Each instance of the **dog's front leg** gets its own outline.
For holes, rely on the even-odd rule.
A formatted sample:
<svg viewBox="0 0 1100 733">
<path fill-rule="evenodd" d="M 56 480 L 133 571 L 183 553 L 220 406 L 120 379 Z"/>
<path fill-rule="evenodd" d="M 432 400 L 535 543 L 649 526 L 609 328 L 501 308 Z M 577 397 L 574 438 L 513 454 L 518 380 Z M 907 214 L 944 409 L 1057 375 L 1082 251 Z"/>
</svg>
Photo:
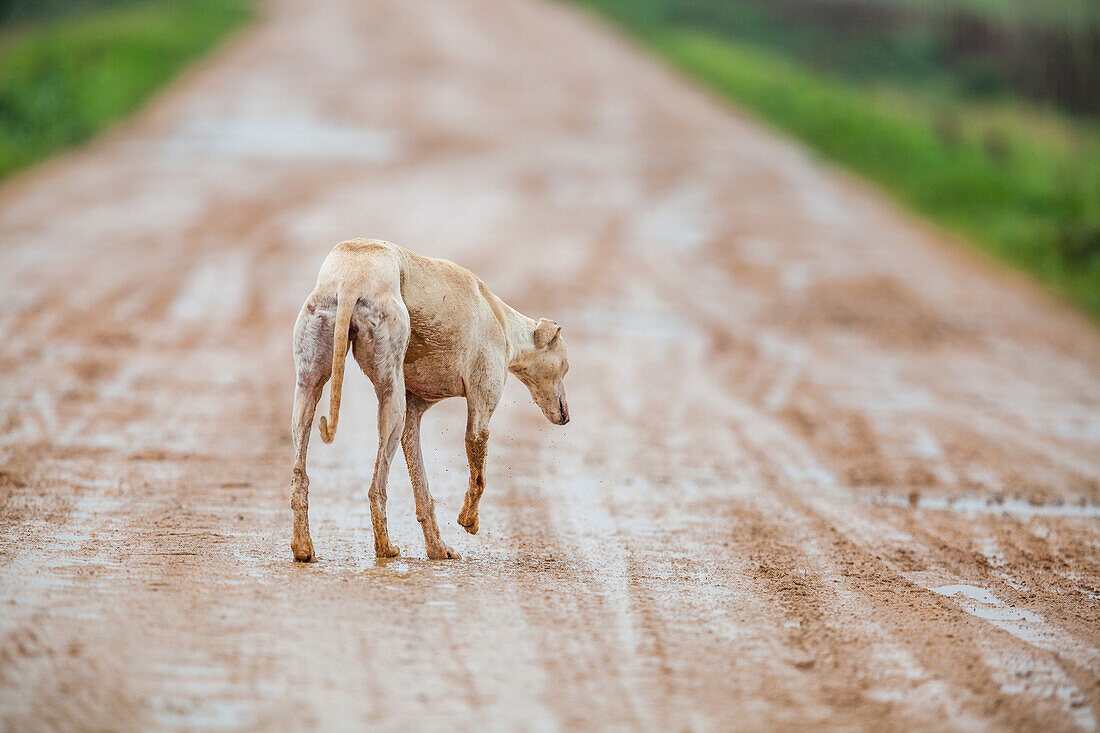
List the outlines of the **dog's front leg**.
<svg viewBox="0 0 1100 733">
<path fill-rule="evenodd" d="M 489 436 L 488 425 L 494 407 L 471 402 L 468 407 L 468 419 L 465 437 L 465 442 L 470 472 L 468 490 L 465 497 L 463 506 L 458 517 L 458 523 L 472 534 L 477 534 L 479 527 L 479 502 L 485 487 L 484 472 L 487 444 Z"/>
</svg>

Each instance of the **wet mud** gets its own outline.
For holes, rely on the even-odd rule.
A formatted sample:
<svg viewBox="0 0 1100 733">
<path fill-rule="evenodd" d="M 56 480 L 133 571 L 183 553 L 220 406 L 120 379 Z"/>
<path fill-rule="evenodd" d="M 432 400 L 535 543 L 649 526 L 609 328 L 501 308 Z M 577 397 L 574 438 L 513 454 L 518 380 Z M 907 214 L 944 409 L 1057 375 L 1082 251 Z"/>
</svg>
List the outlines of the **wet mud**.
<svg viewBox="0 0 1100 733">
<path fill-rule="evenodd" d="M 0 721 L 9 729 L 477 728 L 1095 730 L 1100 703 L 1100 331 L 1022 278 L 996 267 L 712 98 L 567 4 L 508 0 L 271 2 L 256 25 L 182 78 L 144 113 L 99 140 L 0 187 Z M 390 534 L 404 556 L 375 561 L 367 496 L 376 444 L 374 391 L 349 365 L 338 439 L 329 447 L 314 438 L 309 458 L 311 527 L 318 562 L 297 565 L 290 554 L 291 325 L 329 247 L 352 236 L 378 236 L 467 266 L 516 309 L 563 323 L 570 350 L 570 425 L 550 426 L 514 379 L 493 419 L 478 535 L 456 525 L 467 481 L 463 405 L 454 399 L 429 412 L 423 426 L 424 460 L 444 537 L 464 559 L 427 561 L 402 459 L 395 460 L 389 491 Z"/>
</svg>

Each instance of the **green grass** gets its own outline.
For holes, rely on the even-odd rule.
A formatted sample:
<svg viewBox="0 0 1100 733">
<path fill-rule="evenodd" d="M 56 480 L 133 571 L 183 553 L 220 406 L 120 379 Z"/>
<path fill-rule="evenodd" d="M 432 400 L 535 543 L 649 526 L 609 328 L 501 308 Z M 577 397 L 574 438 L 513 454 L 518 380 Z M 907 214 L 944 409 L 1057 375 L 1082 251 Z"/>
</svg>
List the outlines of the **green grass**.
<svg viewBox="0 0 1100 733">
<path fill-rule="evenodd" d="M 0 179 L 66 147 L 84 142 L 114 122 L 131 113 L 191 61 L 211 48 L 228 33 L 251 17 L 250 0 L 160 0 L 102 10 L 89 14 L 31 25 L 0 33 Z"/>
<path fill-rule="evenodd" d="M 621 22 L 673 64 L 776 127 L 803 140 L 827 157 L 874 181 L 915 210 L 962 235 L 997 258 L 1029 272 L 1100 319 L 1100 122 L 1072 117 L 1012 99 L 968 99 L 933 84 L 891 84 L 889 79 L 863 83 L 819 72 L 780 51 L 715 35 L 706 31 L 663 23 L 645 16 L 646 3 L 631 4 L 622 0 L 590 0 L 586 2 Z"/>
</svg>

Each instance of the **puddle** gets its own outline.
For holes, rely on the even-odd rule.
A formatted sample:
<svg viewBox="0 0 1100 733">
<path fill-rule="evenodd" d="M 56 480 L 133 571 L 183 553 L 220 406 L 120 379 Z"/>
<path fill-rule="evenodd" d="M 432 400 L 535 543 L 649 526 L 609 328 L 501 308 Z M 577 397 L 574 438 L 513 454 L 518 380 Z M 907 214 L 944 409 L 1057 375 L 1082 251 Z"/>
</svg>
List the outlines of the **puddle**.
<svg viewBox="0 0 1100 733">
<path fill-rule="evenodd" d="M 245 729 L 256 724 L 244 703 L 205 701 L 198 701 L 169 697 L 156 697 L 147 699 L 156 721 L 167 729 L 186 730 L 206 729 L 211 730 L 234 730 Z"/>
<path fill-rule="evenodd" d="M 244 696 L 245 692 L 235 688 L 229 672 L 223 667 L 194 660 L 183 660 L 156 664 L 149 670 L 149 678 L 160 681 L 162 689 L 171 690 L 167 694 L 151 696 L 146 699 L 155 720 L 163 729 L 188 730 L 237 730 L 256 726 L 257 722 Z M 227 687 L 235 694 L 225 698 Z"/>
<path fill-rule="evenodd" d="M 278 114 L 243 113 L 224 116 L 206 115 L 182 122 L 179 131 L 164 143 L 168 150 L 182 158 L 190 158 L 195 155 L 218 156 L 245 156 L 266 159 L 327 159 L 383 162 L 397 158 L 403 147 L 401 137 L 396 131 L 361 127 L 342 127 L 303 113 L 294 114 L 282 109 Z"/>
<path fill-rule="evenodd" d="M 712 204 L 708 199 L 708 191 L 702 187 L 682 184 L 640 211 L 630 234 L 631 241 L 637 246 L 645 247 L 662 253 L 669 252 L 684 254 L 693 252 L 709 241 L 715 227 Z"/>
<path fill-rule="evenodd" d="M 599 333 L 605 329 L 620 334 L 624 331 L 654 339 L 680 339 L 692 328 L 681 314 L 670 309 L 649 303 L 627 304 L 600 301 L 580 313 L 577 320 L 584 325 L 586 329 Z"/>
<path fill-rule="evenodd" d="M 1042 616 L 1033 612 L 1007 605 L 986 588 L 967 584 L 934 585 L 920 581 L 929 579 L 921 573 L 906 576 L 913 582 L 939 595 L 950 598 L 960 609 L 973 616 L 984 620 L 1033 647 L 1057 652 L 1073 647 L 1073 640 L 1064 638 L 1064 632 L 1046 622 Z M 1068 676 L 1056 660 L 1028 655 L 1009 654 L 1005 652 L 985 661 L 991 669 L 1000 672 L 1002 691 L 1008 694 L 1029 694 L 1045 698 L 1056 698 L 1079 729 L 1090 731 L 1096 730 L 1096 721 L 1084 695 Z"/>
<path fill-rule="evenodd" d="M 959 603 L 969 614 L 991 621 L 1023 621 L 1031 623 L 1043 623 L 1043 618 L 1037 614 L 1021 609 L 1004 606 L 1002 602 L 987 590 L 976 586 L 966 585 L 947 585 L 928 589 L 937 594 L 952 597 L 962 596 L 976 602 L 976 604 Z"/>
<path fill-rule="evenodd" d="M 960 594 L 977 601 L 981 603 L 990 604 L 997 604 L 1000 602 L 987 590 L 976 586 L 964 585 L 948 585 L 929 589 L 936 593 L 945 596 L 954 596 Z"/>
<path fill-rule="evenodd" d="M 250 268 L 248 259 L 244 251 L 218 252 L 202 260 L 194 267 L 187 280 L 169 309 L 170 317 L 177 322 L 193 322 L 214 323 L 231 322 L 244 306 Z"/>
<path fill-rule="evenodd" d="M 992 500 L 980 497 L 970 497 L 950 498 L 921 496 L 915 508 L 930 510 L 993 515 L 1001 514 L 1024 518 L 1037 517 L 1046 517 L 1100 518 L 1100 505 L 1079 503 L 1053 504 L 1034 504 L 1020 499 Z M 906 497 L 896 496 L 883 496 L 870 499 L 870 504 L 904 507 L 911 507 L 910 501 Z"/>
</svg>

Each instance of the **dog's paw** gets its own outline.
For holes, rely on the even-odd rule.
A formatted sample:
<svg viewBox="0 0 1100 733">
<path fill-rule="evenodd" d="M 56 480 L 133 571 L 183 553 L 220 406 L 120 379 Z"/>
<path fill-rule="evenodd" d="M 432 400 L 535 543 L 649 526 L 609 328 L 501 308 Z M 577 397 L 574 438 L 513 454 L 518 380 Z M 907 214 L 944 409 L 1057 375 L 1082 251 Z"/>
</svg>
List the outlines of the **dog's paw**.
<svg viewBox="0 0 1100 733">
<path fill-rule="evenodd" d="M 291 547 L 295 561 L 304 563 L 313 562 L 315 559 L 314 549 L 311 540 L 308 536 L 303 540 L 296 536 L 292 538 Z"/>
<path fill-rule="evenodd" d="M 468 533 L 476 535 L 479 528 L 479 515 L 475 513 L 472 516 L 465 513 L 460 513 L 458 520 L 458 524 L 464 528 Z"/>
<path fill-rule="evenodd" d="M 392 544 L 388 544 L 384 546 L 376 546 L 376 557 L 380 559 L 391 558 L 400 556 L 400 552 L 399 548 Z"/>
<path fill-rule="evenodd" d="M 450 547 L 444 543 L 440 542 L 437 546 L 428 548 L 428 557 L 432 560 L 436 560 L 461 559 L 461 555 Z"/>
</svg>

